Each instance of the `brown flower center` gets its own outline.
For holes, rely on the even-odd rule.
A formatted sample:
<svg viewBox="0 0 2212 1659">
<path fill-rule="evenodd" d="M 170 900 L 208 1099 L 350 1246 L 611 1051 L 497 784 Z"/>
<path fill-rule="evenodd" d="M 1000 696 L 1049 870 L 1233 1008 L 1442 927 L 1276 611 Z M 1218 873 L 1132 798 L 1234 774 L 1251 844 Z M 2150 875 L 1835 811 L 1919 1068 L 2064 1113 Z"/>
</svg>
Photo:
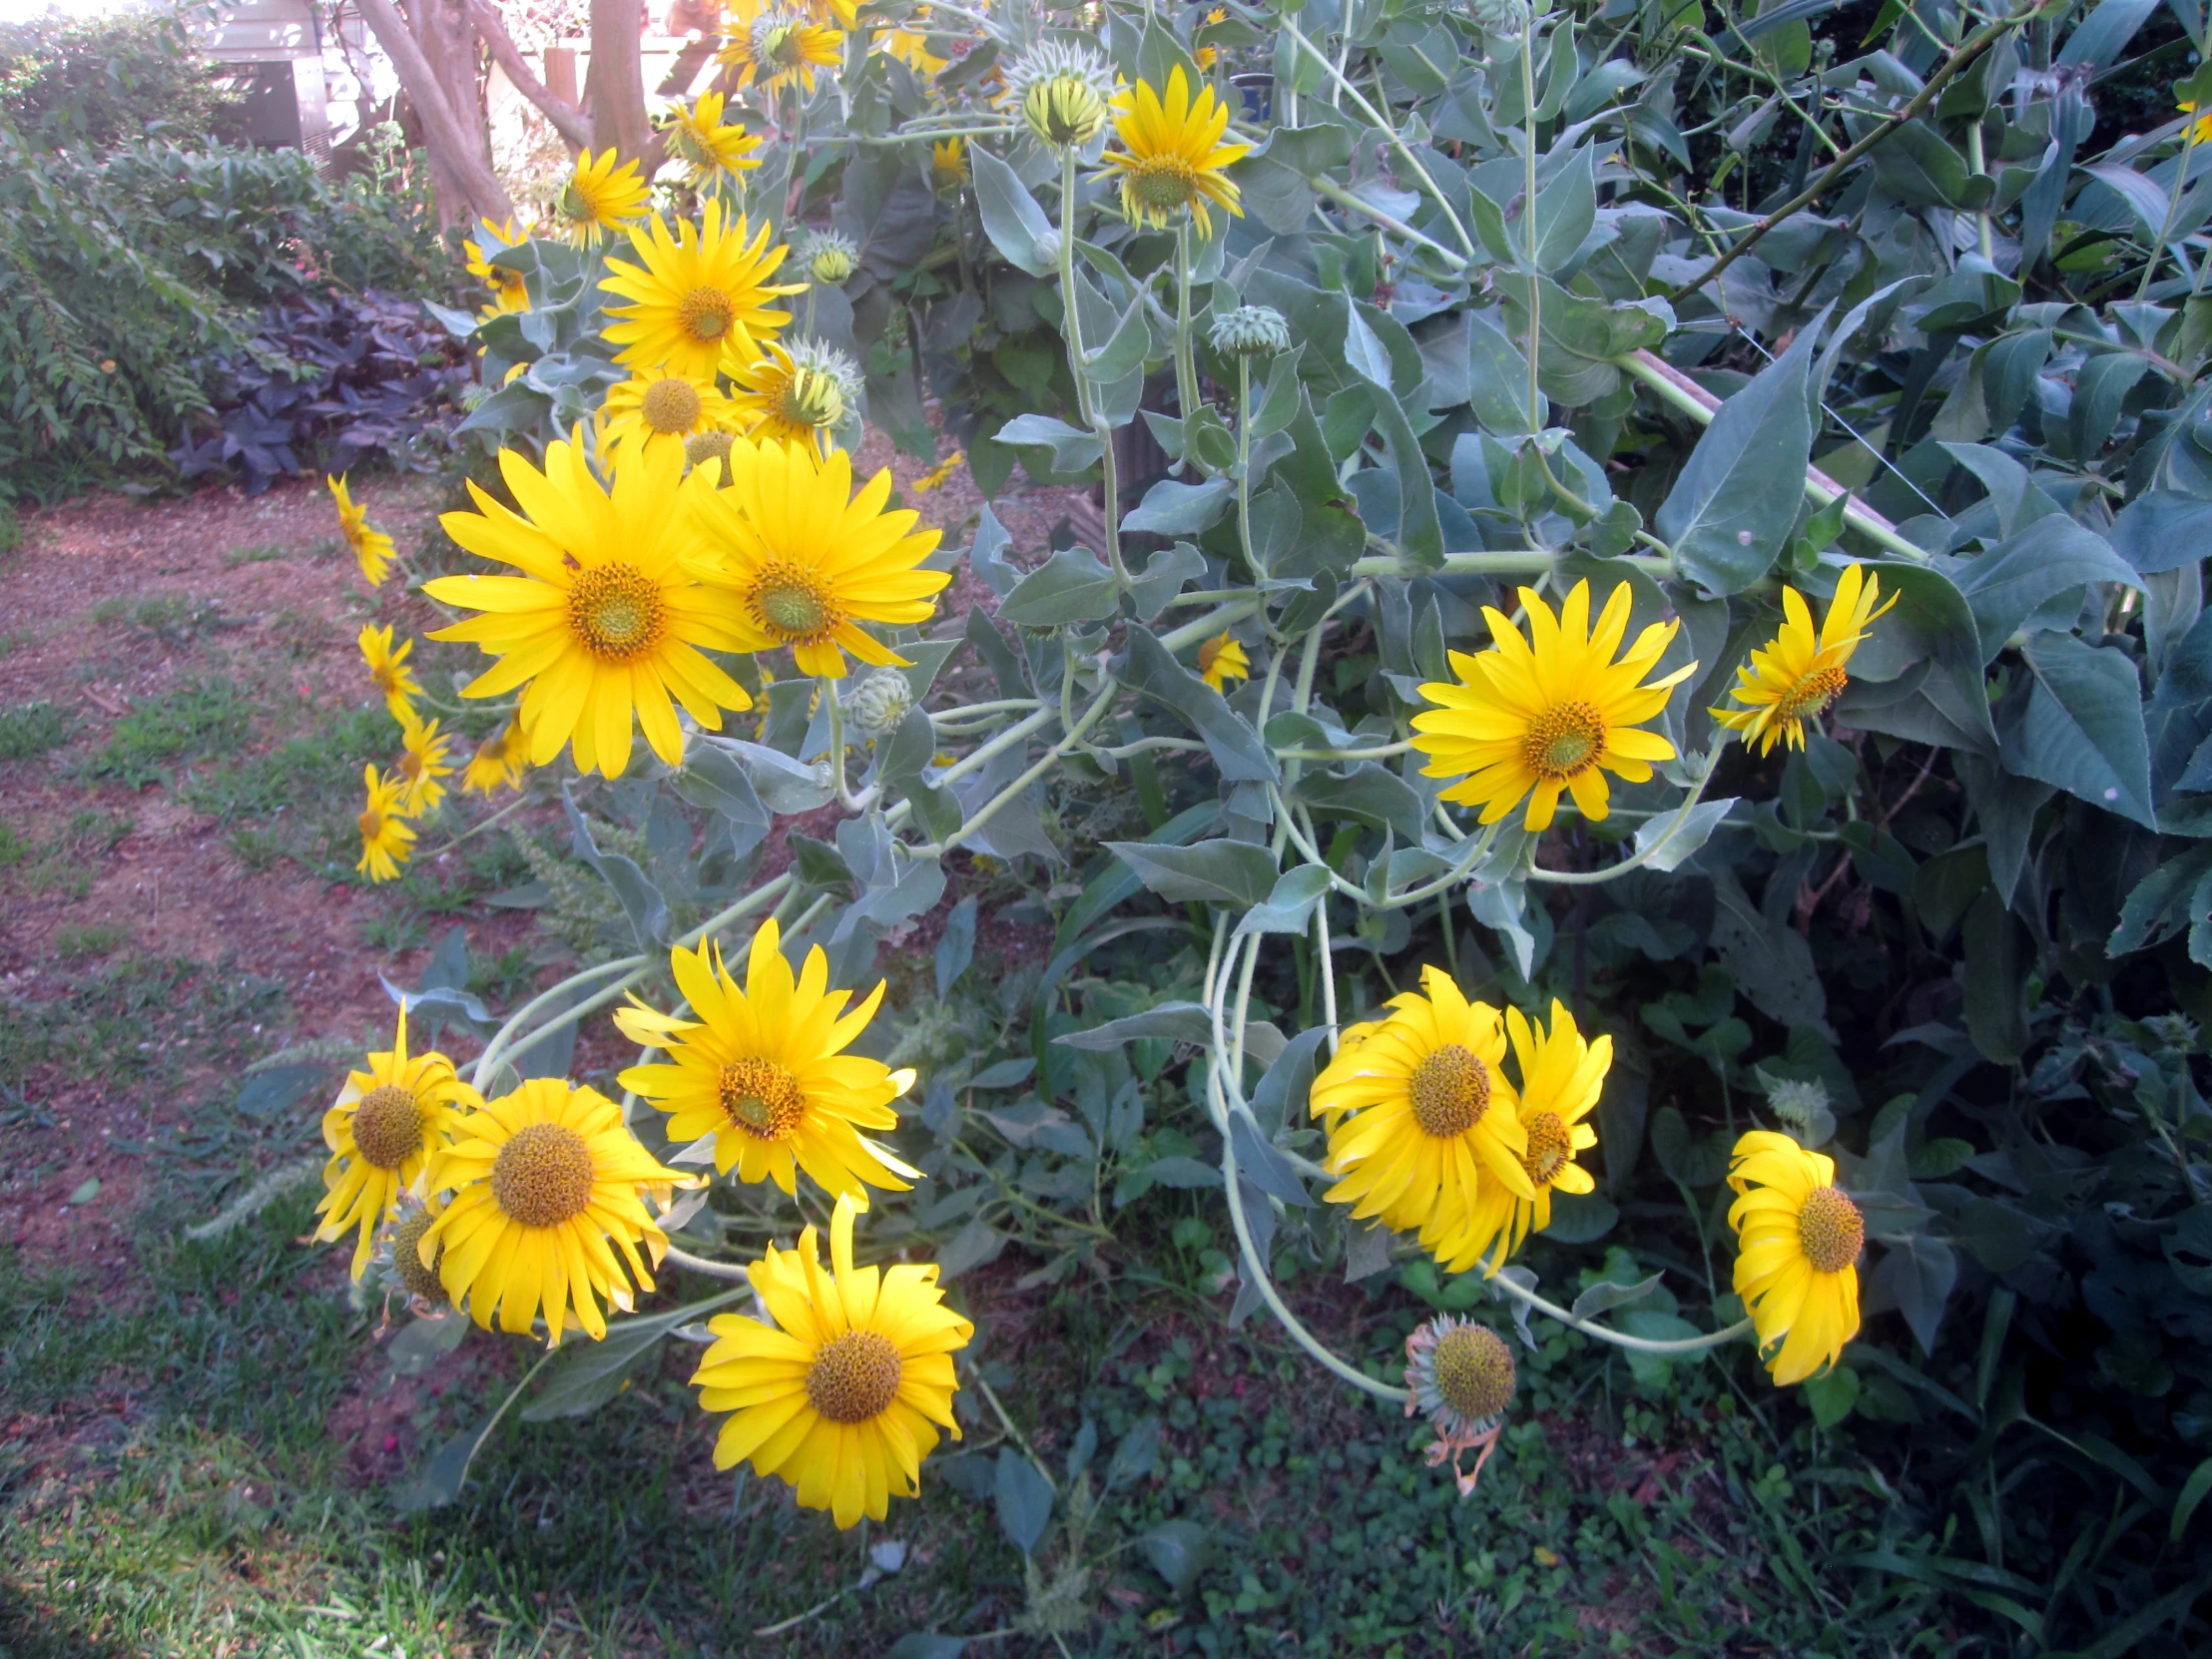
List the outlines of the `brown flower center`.
<svg viewBox="0 0 2212 1659">
<path fill-rule="evenodd" d="M 810 1401 L 823 1416 L 842 1424 L 862 1423 L 881 1414 L 895 1400 L 902 1375 L 902 1360 L 891 1340 L 873 1331 L 850 1331 L 824 1346 L 808 1372 L 806 1385 Z"/>
<path fill-rule="evenodd" d="M 817 572 L 804 567 L 778 562 L 764 568 L 748 596 L 749 605 L 759 623 L 786 645 L 824 640 L 845 620 L 830 588 Z"/>
<path fill-rule="evenodd" d="M 686 434 L 697 424 L 704 406 L 698 389 L 688 380 L 672 376 L 655 382 L 646 388 L 641 398 L 640 407 L 645 424 L 655 432 L 663 434 Z"/>
<path fill-rule="evenodd" d="M 1540 1187 L 1548 1185 L 1561 1166 L 1571 1159 L 1572 1145 L 1569 1133 L 1563 1121 L 1556 1113 L 1545 1111 L 1524 1120 L 1527 1149 L 1522 1161 L 1532 1183 Z"/>
<path fill-rule="evenodd" d="M 1516 1388 L 1516 1370 L 1510 1350 L 1502 1340 L 1484 1325 L 1456 1325 L 1437 1340 L 1433 1362 L 1437 1390 L 1447 1405 L 1464 1418 L 1478 1421 L 1498 1415 L 1510 1405 Z"/>
<path fill-rule="evenodd" d="M 572 631 L 589 652 L 605 661 L 626 662 L 646 654 L 658 643 L 665 625 L 665 607 L 659 586 L 631 564 L 614 561 L 579 573 L 569 591 L 568 610 Z"/>
<path fill-rule="evenodd" d="M 373 845 L 381 838 L 385 822 L 384 815 L 372 809 L 361 812 L 356 821 L 359 831 L 365 843 Z"/>
<path fill-rule="evenodd" d="M 385 1085 L 368 1092 L 357 1103 L 350 1123 L 356 1147 L 364 1161 L 380 1169 L 396 1169 L 423 1148 L 421 1106 L 412 1090 L 399 1085 Z"/>
<path fill-rule="evenodd" d="M 804 1120 L 807 1102 L 805 1094 L 789 1071 L 774 1062 L 748 1057 L 725 1065 L 719 1074 L 718 1089 L 720 1107 L 735 1126 L 766 1142 L 780 1142 L 793 1134 Z"/>
<path fill-rule="evenodd" d="M 491 1192 L 500 1210 L 512 1220 L 527 1227 L 553 1227 L 583 1213 L 591 1203 L 594 1189 L 594 1168 L 588 1145 L 578 1131 L 561 1124 L 538 1122 L 521 1127 L 501 1148 L 490 1175 Z"/>
<path fill-rule="evenodd" d="M 1490 1101 L 1491 1085 L 1488 1069 L 1484 1062 L 1464 1046 L 1453 1044 L 1435 1050 L 1424 1059 L 1408 1080 L 1411 1109 L 1418 1126 L 1431 1137 L 1447 1138 L 1462 1134 L 1480 1121 Z"/>
<path fill-rule="evenodd" d="M 416 749 L 405 749 L 396 764 L 396 771 L 411 784 L 419 781 L 424 770 L 424 758 Z"/>
<path fill-rule="evenodd" d="M 1800 720 L 1819 716 L 1848 686 L 1848 674 L 1842 666 L 1831 666 L 1808 675 L 1791 687 L 1778 704 L 1776 712 L 1780 720 Z"/>
<path fill-rule="evenodd" d="M 1522 742 L 1523 760 L 1530 770 L 1546 780 L 1562 782 L 1593 766 L 1606 741 L 1606 729 L 1596 709 L 1585 702 L 1572 702 L 1548 707 L 1530 723 Z"/>
<path fill-rule="evenodd" d="M 1808 1262 L 1820 1273 L 1839 1273 L 1855 1264 L 1865 1239 L 1864 1216 L 1856 1203 L 1835 1186 L 1824 1186 L 1810 1191 L 1801 1210 L 1799 1221 L 1801 1245 Z"/>
<path fill-rule="evenodd" d="M 430 1264 L 425 1266 L 421 1258 L 420 1243 L 437 1218 L 428 1208 L 416 1208 L 403 1217 L 394 1228 L 392 1246 L 394 1272 L 410 1293 L 434 1304 L 445 1302 L 445 1296 L 437 1272 L 443 1249 L 442 1238 L 433 1244 Z"/>
<path fill-rule="evenodd" d="M 679 302 L 678 315 L 681 326 L 690 337 L 701 342 L 720 340 L 727 334 L 736 316 L 737 306 L 728 294 L 718 288 L 700 287 L 689 290 Z"/>
</svg>

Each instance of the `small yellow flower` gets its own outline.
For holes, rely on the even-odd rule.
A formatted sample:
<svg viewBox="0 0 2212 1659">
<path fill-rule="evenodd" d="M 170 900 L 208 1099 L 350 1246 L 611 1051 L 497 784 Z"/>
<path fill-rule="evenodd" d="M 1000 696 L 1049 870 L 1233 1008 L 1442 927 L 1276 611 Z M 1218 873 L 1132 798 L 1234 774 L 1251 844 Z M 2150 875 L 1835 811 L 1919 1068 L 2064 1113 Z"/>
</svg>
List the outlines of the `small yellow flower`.
<svg viewBox="0 0 2212 1659">
<path fill-rule="evenodd" d="M 925 473 L 915 478 L 909 487 L 916 496 L 929 493 L 946 484 L 964 464 L 966 459 L 964 450 L 956 449 L 949 457 Z"/>
<path fill-rule="evenodd" d="M 483 742 L 468 763 L 462 778 L 462 793 L 489 796 L 503 786 L 519 789 L 528 770 L 528 741 L 520 720 L 516 717 L 501 731 Z"/>
<path fill-rule="evenodd" d="M 338 512 L 341 535 L 355 556 L 363 576 L 372 586 L 380 585 L 388 573 L 394 547 L 392 537 L 367 526 L 365 505 L 356 506 L 350 498 L 346 475 L 326 476 L 326 483 L 334 499 Z"/>
<path fill-rule="evenodd" d="M 1251 662 L 1243 646 L 1225 630 L 1221 635 L 1207 640 L 1199 648 L 1198 662 L 1201 677 L 1208 686 L 1218 692 L 1225 692 L 1229 680 L 1249 680 L 1251 673 Z"/>
<path fill-rule="evenodd" d="M 1835 1162 L 1779 1133 L 1749 1130 L 1736 1143 L 1728 1184 L 1738 1195 L 1728 1215 L 1740 1241 L 1732 1285 L 1752 1316 L 1763 1356 L 1778 1384 L 1801 1382 L 1833 1363 L 1861 1326 L 1857 1264 L 1865 1239 L 1865 1220 L 1859 1206 L 1835 1185 Z"/>
<path fill-rule="evenodd" d="M 1189 210 L 1202 237 L 1212 237 L 1209 202 L 1235 217 L 1243 217 L 1238 187 L 1226 177 L 1226 168 L 1249 153 L 1251 145 L 1221 143 L 1230 112 L 1208 84 L 1193 99 L 1181 66 L 1172 70 L 1164 96 L 1144 81 L 1114 99 L 1116 134 L 1127 151 L 1106 153 L 1104 163 L 1120 171 L 1122 210 L 1132 224 L 1165 230 L 1180 212 Z"/>
<path fill-rule="evenodd" d="M 424 722 L 413 717 L 402 722 L 403 751 L 391 774 L 405 789 L 402 811 L 410 817 L 418 817 L 434 808 L 446 793 L 441 781 L 455 770 L 450 755 L 452 735 L 441 732 L 436 718 Z"/>
<path fill-rule="evenodd" d="M 690 110 L 678 107 L 665 130 L 670 153 L 688 166 L 690 182 L 694 190 L 703 190 L 723 176 L 734 178 L 761 165 L 757 153 L 763 141 L 736 121 L 725 122 L 726 96 L 719 92 L 702 93 Z"/>
<path fill-rule="evenodd" d="M 650 450 L 665 445 L 683 447 L 692 436 L 734 428 L 739 422 L 739 408 L 712 383 L 665 367 L 634 372 L 631 378 L 610 388 L 598 414 L 595 456 L 603 466 L 612 452 L 624 446 L 642 445 Z"/>
<path fill-rule="evenodd" d="M 1806 599 L 1795 588 L 1783 588 L 1785 622 L 1775 638 L 1737 670 L 1738 682 L 1729 694 L 1743 709 L 1710 711 L 1720 726 L 1739 733 L 1765 757 L 1780 740 L 1801 751 L 1805 746 L 1805 722 L 1821 715 L 1848 685 L 1847 665 L 1873 622 L 1898 602 L 1895 594 L 1877 609 L 1880 592 L 1879 576 L 1868 577 L 1856 562 L 1843 572 L 1822 628 L 1816 636 Z"/>
<path fill-rule="evenodd" d="M 422 692 L 407 661 L 414 643 L 411 639 L 393 648 L 393 627 L 364 625 L 357 638 L 357 643 L 372 680 L 393 716 L 404 725 L 413 719 L 412 699 Z"/>
<path fill-rule="evenodd" d="M 492 257 L 524 241 L 511 219 L 503 225 L 494 227 L 488 219 L 479 221 L 479 240 L 464 240 L 463 245 L 467 273 L 482 279 L 492 291 L 492 301 L 480 314 L 486 317 L 502 313 L 526 311 L 530 306 L 526 282 L 523 273 L 489 263 Z"/>
<path fill-rule="evenodd" d="M 1576 1155 L 1597 1145 L 1596 1131 L 1584 1121 L 1597 1106 L 1612 1059 L 1612 1037 L 1601 1034 L 1594 1043 L 1584 1039 L 1565 1004 L 1553 999 L 1549 1032 L 1510 1005 L 1504 1012 L 1507 1030 L 1521 1079 L 1518 1111 L 1528 1147 L 1521 1161 L 1535 1192 L 1529 1200 L 1495 1185 L 1484 1188 L 1461 1255 L 1443 1263 L 1448 1271 L 1463 1271 L 1486 1253 L 1485 1272 L 1493 1273 L 1524 1243 L 1529 1233 L 1550 1226 L 1552 1191 L 1586 1194 L 1594 1190 L 1594 1180 L 1575 1161 Z"/>
<path fill-rule="evenodd" d="M 966 139 L 958 137 L 933 142 L 931 149 L 931 174 L 933 186 L 938 193 L 948 195 L 958 191 L 969 179 L 969 166 L 966 154 Z"/>
<path fill-rule="evenodd" d="M 806 13 L 759 0 L 740 0 L 730 8 L 725 43 L 717 60 L 736 74 L 734 84 L 741 89 L 758 84 L 775 93 L 794 83 L 811 94 L 818 69 L 834 69 L 842 59 L 843 32 L 815 21 Z"/>
<path fill-rule="evenodd" d="M 1220 56 L 1219 49 L 1211 45 L 1202 45 L 1195 48 L 1192 55 L 1194 61 L 1201 70 L 1210 72 L 1216 67 Z M 1225 8 L 1217 7 L 1207 11 L 1201 27 L 1221 24 L 1227 20 L 1228 14 Z"/>
<path fill-rule="evenodd" d="M 363 781 L 367 801 L 357 820 L 363 850 L 355 868 L 377 883 L 398 878 L 398 865 L 410 858 L 416 833 L 406 821 L 404 804 L 405 784 L 399 777 L 381 778 L 373 765 L 364 768 Z"/>
<path fill-rule="evenodd" d="M 595 248 L 612 233 L 624 231 L 645 217 L 649 190 L 634 159 L 617 166 L 618 154 L 612 147 L 595 157 L 588 149 L 579 155 L 572 177 L 564 184 L 554 204 L 553 217 L 579 247 Z"/>
<path fill-rule="evenodd" d="M 2212 112 L 2207 112 L 2191 124 L 2185 143 L 2202 144 L 2212 140 Z M 2196 109 L 2195 101 L 2180 101 L 2177 107 L 2180 113 L 2193 114 Z"/>
</svg>

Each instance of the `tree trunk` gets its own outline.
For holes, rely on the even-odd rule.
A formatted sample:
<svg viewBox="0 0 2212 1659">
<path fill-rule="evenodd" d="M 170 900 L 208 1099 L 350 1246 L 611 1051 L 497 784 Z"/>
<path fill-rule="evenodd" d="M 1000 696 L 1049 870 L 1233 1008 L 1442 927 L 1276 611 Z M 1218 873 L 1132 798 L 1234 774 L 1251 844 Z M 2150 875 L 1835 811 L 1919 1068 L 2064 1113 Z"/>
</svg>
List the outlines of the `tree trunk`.
<svg viewBox="0 0 2212 1659">
<path fill-rule="evenodd" d="M 584 99 L 591 116 L 594 148 L 614 148 L 624 160 L 640 160 L 649 174 L 655 164 L 655 145 L 644 101 L 641 43 L 643 16 L 642 0 L 592 0 L 590 11 L 591 58 Z"/>
<path fill-rule="evenodd" d="M 358 0 L 358 8 L 394 65 L 402 87 L 421 122 L 432 169 L 440 218 L 449 225 L 483 217 L 499 224 L 513 217 L 513 204 L 491 168 L 477 76 L 479 57 L 464 0 L 412 0 L 415 19 L 413 28 L 391 0 Z"/>
<path fill-rule="evenodd" d="M 572 151 L 590 146 L 593 137 L 589 122 L 575 102 L 573 53 L 549 48 L 546 54 L 547 77 L 543 82 L 533 74 L 490 0 L 469 0 L 469 14 L 476 31 L 511 82 L 550 122 Z M 557 58 L 565 58 L 568 78 L 565 89 L 549 85 L 555 78 Z"/>
</svg>

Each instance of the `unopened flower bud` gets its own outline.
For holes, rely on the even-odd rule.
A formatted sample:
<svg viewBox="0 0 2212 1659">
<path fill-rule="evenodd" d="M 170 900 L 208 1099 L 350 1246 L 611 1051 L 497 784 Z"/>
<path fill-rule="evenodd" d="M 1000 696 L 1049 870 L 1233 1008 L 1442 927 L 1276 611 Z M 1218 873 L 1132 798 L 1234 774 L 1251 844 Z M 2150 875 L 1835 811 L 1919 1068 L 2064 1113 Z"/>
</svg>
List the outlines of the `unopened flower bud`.
<svg viewBox="0 0 2212 1659">
<path fill-rule="evenodd" d="M 862 679 L 847 699 L 846 712 L 851 729 L 855 735 L 866 741 L 877 740 L 896 730 L 913 707 L 912 690 L 904 674 L 893 668 L 882 668 Z"/>
<path fill-rule="evenodd" d="M 1283 314 L 1272 307 L 1244 305 L 1217 316 L 1211 325 L 1210 338 L 1213 348 L 1218 352 L 1243 356 L 1269 356 L 1289 350 L 1292 343 L 1287 321 Z"/>
</svg>

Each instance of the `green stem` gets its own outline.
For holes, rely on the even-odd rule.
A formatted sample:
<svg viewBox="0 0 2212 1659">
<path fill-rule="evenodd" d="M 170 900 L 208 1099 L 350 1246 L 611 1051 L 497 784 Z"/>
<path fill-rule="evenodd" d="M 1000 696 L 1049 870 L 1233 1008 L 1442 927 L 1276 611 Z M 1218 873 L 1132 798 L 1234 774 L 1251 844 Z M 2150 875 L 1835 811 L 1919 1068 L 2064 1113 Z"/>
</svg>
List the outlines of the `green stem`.
<svg viewBox="0 0 2212 1659">
<path fill-rule="evenodd" d="M 1524 104 L 1527 112 L 1523 125 L 1524 179 L 1521 215 L 1524 228 L 1528 327 L 1526 347 L 1527 373 L 1527 408 L 1532 432 L 1543 428 L 1546 412 L 1539 384 L 1539 367 L 1541 332 L 1541 274 L 1538 263 L 1537 189 L 1537 93 L 1534 79 L 1533 51 L 1537 25 L 1533 15 L 1521 31 L 1521 55 Z"/>
<path fill-rule="evenodd" d="M 1176 256 L 1177 304 L 1175 351 L 1180 417 L 1187 425 L 1199 410 L 1199 393 L 1192 325 L 1190 284 L 1191 261 L 1190 239 L 1193 221 L 1186 212 L 1177 225 Z"/>
<path fill-rule="evenodd" d="M 1526 872 L 1529 879 L 1556 884 L 1582 885 L 1603 883 L 1617 878 L 1657 857 L 1684 830 L 1716 768 L 1724 746 L 1717 743 L 1689 792 L 1661 834 L 1649 845 L 1625 859 L 1597 870 L 1585 871 L 1548 870 L 1532 865 Z"/>
<path fill-rule="evenodd" d="M 1256 581 L 1266 580 L 1267 574 L 1257 559 L 1251 531 L 1251 497 L 1250 458 L 1251 450 L 1250 357 L 1241 351 L 1238 355 L 1238 458 L 1237 462 L 1238 526 L 1242 552 Z"/>
<path fill-rule="evenodd" d="M 1686 1339 L 1643 1339 L 1583 1320 L 1500 1273 L 1485 1282 L 1494 1291 L 1500 1290 L 1559 1323 L 1585 1335 L 1633 1352 L 1663 1355 L 1689 1355 L 1727 1345 L 1753 1330 L 1753 1320 L 1748 1317 L 1721 1331 Z"/>
</svg>

